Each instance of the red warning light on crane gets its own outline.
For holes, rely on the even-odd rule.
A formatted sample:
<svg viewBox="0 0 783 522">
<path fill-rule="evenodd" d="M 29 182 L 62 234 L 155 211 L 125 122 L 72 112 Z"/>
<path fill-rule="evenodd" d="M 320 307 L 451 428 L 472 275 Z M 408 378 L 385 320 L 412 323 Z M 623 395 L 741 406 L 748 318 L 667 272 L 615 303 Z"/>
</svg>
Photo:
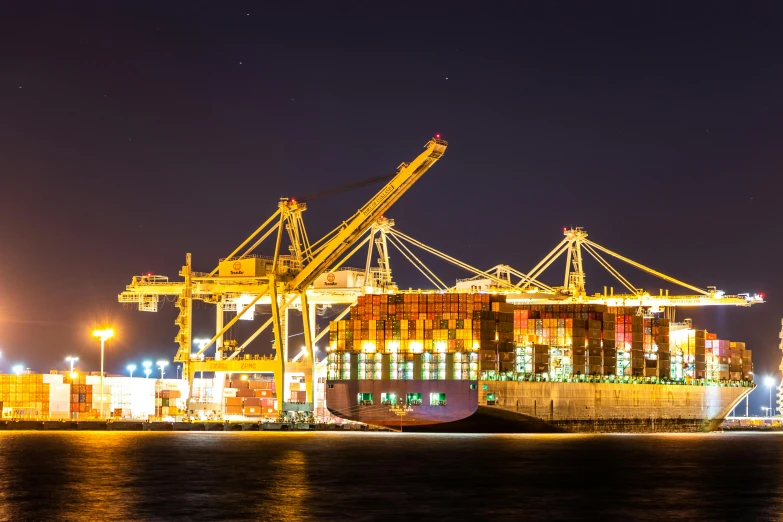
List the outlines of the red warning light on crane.
<svg viewBox="0 0 783 522">
<path fill-rule="evenodd" d="M 435 135 L 436 139 L 440 139 L 441 135 L 439 134 L 437 134 Z"/>
</svg>

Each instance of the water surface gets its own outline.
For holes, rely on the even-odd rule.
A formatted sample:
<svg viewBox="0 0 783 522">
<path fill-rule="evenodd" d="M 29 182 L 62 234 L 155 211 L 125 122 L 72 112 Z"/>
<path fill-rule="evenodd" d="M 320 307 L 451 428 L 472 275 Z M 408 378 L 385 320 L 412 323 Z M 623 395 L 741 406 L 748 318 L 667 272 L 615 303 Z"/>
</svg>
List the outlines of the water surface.
<svg viewBox="0 0 783 522">
<path fill-rule="evenodd" d="M 0 520 L 125 520 L 342 520 L 415 519 L 618 520 L 777 520 L 783 518 L 783 434 L 583 435 L 439 435 L 368 433 L 146 432 L 0 432 Z"/>
</svg>

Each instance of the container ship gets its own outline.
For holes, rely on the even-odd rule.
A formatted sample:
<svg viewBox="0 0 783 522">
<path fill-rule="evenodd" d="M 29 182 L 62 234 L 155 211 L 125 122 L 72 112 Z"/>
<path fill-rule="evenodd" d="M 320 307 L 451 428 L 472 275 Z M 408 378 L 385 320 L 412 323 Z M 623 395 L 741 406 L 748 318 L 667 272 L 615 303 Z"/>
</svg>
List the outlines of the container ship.
<svg viewBox="0 0 783 522">
<path fill-rule="evenodd" d="M 419 292 L 360 296 L 348 319 L 331 322 L 325 397 L 328 412 L 343 419 L 408 431 L 599 432 L 709 431 L 715 429 L 741 399 L 753 390 L 751 353 L 743 343 L 721 340 L 713 333 L 693 328 L 691 321 L 676 323 L 638 308 L 595 304 L 512 304 L 504 294 L 458 292 L 440 293 Z"/>
</svg>

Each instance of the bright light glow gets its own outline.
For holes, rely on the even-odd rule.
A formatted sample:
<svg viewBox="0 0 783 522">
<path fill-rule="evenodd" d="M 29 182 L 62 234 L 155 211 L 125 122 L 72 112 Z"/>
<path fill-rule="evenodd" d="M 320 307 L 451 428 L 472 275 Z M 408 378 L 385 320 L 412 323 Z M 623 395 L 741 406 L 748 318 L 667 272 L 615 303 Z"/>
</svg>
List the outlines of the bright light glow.
<svg viewBox="0 0 783 522">
<path fill-rule="evenodd" d="M 134 364 L 130 364 L 126 366 L 126 369 L 131 372 L 135 371 L 137 368 L 138 367 Z"/>
<path fill-rule="evenodd" d="M 771 387 L 774 385 L 775 381 L 773 378 L 768 376 L 768 377 L 765 378 L 764 382 L 766 386 Z"/>
<path fill-rule="evenodd" d="M 70 374 L 70 378 L 72 379 L 76 379 L 78 377 L 78 373 L 76 372 L 71 372 Z"/>
<path fill-rule="evenodd" d="M 150 368 L 146 368 L 144 371 L 146 377 L 148 378 L 152 371 Z"/>
<path fill-rule="evenodd" d="M 422 353 L 423 351 L 423 344 L 417 341 L 414 341 L 409 343 L 409 348 L 410 352 L 415 353 Z"/>
<path fill-rule="evenodd" d="M 445 353 L 447 349 L 447 343 L 443 341 L 440 341 L 436 343 L 436 349 L 438 353 Z"/>
<path fill-rule="evenodd" d="M 164 377 L 165 373 L 164 368 L 168 365 L 168 361 L 163 360 L 159 360 L 156 364 L 160 371 L 160 375 L 161 381 Z"/>
<path fill-rule="evenodd" d="M 78 357 L 70 356 L 69 356 L 64 359 L 68 362 L 70 362 L 70 369 L 72 373 L 74 370 L 74 363 L 78 361 L 79 359 Z"/>
<path fill-rule="evenodd" d="M 24 370 L 24 366 L 20 364 L 21 365 L 17 365 L 13 366 L 12 371 L 18 375 L 20 375 Z"/>
<path fill-rule="evenodd" d="M 236 300 L 237 314 L 238 314 L 248 305 L 254 300 L 255 296 L 243 294 Z M 254 320 L 255 305 L 246 312 L 240 316 L 240 320 Z"/>
<path fill-rule="evenodd" d="M 244 381 L 248 380 L 248 376 L 247 375 L 243 375 L 239 378 L 243 381 Z"/>
<path fill-rule="evenodd" d="M 146 369 L 147 369 L 151 368 L 152 364 L 152 362 L 150 361 L 144 361 L 142 364 L 142 366 Z"/>
<path fill-rule="evenodd" d="M 195 339 L 194 338 L 193 343 L 197 344 L 199 350 L 203 350 L 211 340 L 212 339 L 207 339 L 201 338 L 199 339 Z"/>
<path fill-rule="evenodd" d="M 110 328 L 100 330 L 93 330 L 92 335 L 101 339 L 101 341 L 105 341 L 113 337 L 115 332 Z"/>
<path fill-rule="evenodd" d="M 365 353 L 373 353 L 377 350 L 374 344 L 370 342 L 364 342 L 362 346 L 362 351 Z"/>
</svg>

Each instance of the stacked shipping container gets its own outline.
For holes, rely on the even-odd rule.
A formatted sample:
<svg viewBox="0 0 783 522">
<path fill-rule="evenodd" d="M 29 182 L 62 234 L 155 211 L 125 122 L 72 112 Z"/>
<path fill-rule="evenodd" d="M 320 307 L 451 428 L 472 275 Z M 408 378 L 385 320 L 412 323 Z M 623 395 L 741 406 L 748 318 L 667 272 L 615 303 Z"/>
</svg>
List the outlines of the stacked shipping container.
<svg viewBox="0 0 783 522">
<path fill-rule="evenodd" d="M 616 376 L 640 378 L 739 380 L 749 379 L 750 353 L 741 343 L 732 343 L 734 360 L 726 363 L 730 368 L 716 378 L 708 374 L 707 331 L 680 327 L 672 334 L 669 319 L 638 315 L 638 308 L 580 304 L 548 305 L 509 305 L 503 295 L 481 294 L 432 294 L 361 295 L 348 320 L 330 322 L 329 379 L 375 380 L 394 379 L 462 379 L 493 378 L 498 374 L 545 375 L 549 378 L 560 379 L 576 375 Z"/>
<path fill-rule="evenodd" d="M 476 379 L 480 364 L 486 370 L 513 370 L 513 306 L 504 303 L 506 297 L 487 294 L 447 294 L 421 293 L 360 296 L 357 304 L 351 308 L 350 319 L 330 322 L 329 370 L 331 378 L 360 379 Z"/>
<path fill-rule="evenodd" d="M 23 375 L 0 375 L 0 401 L 4 409 L 8 410 L 11 416 L 43 418 L 48 418 L 49 412 L 49 384 L 43 382 L 43 375 L 21 374 Z"/>
<path fill-rule="evenodd" d="M 155 416 L 159 418 L 164 417 L 175 417 L 184 413 L 177 407 L 177 400 L 181 398 L 181 393 L 179 390 L 169 389 L 161 389 L 156 390 L 155 399 L 156 411 Z"/>
<path fill-rule="evenodd" d="M 69 375 L 64 377 L 64 382 L 70 385 L 71 399 L 70 410 L 72 419 L 88 418 L 96 415 L 93 411 L 93 386 L 86 383 L 86 376 L 83 374 L 74 374 L 73 376 Z"/>
<path fill-rule="evenodd" d="M 278 402 L 274 381 L 253 379 L 241 380 L 225 381 L 224 386 L 224 396 L 225 400 L 224 413 L 228 415 L 233 415 L 249 417 L 277 417 L 279 413 Z"/>
</svg>

